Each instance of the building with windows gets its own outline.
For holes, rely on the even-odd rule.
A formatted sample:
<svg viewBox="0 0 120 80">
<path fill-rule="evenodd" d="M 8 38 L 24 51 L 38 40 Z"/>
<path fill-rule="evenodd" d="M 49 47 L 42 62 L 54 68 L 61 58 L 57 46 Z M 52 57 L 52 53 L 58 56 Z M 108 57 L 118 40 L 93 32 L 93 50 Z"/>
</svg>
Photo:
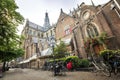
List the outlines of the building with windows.
<svg viewBox="0 0 120 80">
<path fill-rule="evenodd" d="M 74 26 L 75 21 L 72 15 L 71 17 L 69 14 L 64 13 L 62 9 L 61 8 L 60 14 L 58 20 L 56 24 L 55 32 L 56 44 L 59 44 L 61 40 L 62 41 L 65 42 L 66 46 L 67 45 L 69 46 L 67 47 L 69 52 L 71 53 L 73 50 L 72 36 L 72 29 Z"/>
<path fill-rule="evenodd" d="M 20 62 L 21 65 L 22 63 L 24 67 L 29 66 L 27 67 L 34 68 L 38 68 L 43 64 L 45 60 L 43 59 L 52 53 L 52 47 L 54 46 L 53 41 L 53 40 L 56 41 L 56 44 L 59 45 L 60 41 L 64 41 L 67 46 L 68 52 L 72 53 L 71 54 L 71 55 L 75 55 L 79 57 L 80 58 L 88 58 L 92 52 L 95 55 L 99 55 L 99 53 L 101 50 L 108 49 L 120 49 L 120 4 L 119 0 L 112 0 L 107 3 L 102 5 L 95 6 L 93 2 L 92 1 L 92 5 L 87 5 L 84 3 L 80 4 L 77 8 L 72 11 L 71 10 L 69 14 L 64 13 L 62 9 L 61 9 L 59 17 L 56 24 L 55 24 L 51 26 L 49 20 L 48 13 L 45 13 L 45 18 L 43 26 L 40 26 L 27 20 L 26 23 L 26 24 L 21 34 L 25 36 L 25 40 L 23 42 L 23 47 L 25 50 L 25 54 L 23 58 L 23 61 Z"/>
<path fill-rule="evenodd" d="M 25 38 L 22 43 L 22 47 L 24 48 L 25 52 L 24 56 L 23 57 L 21 63 L 20 61 L 21 66 L 25 67 L 34 68 L 40 68 L 40 66 L 44 63 L 44 59 L 40 59 L 43 57 L 48 56 L 52 54 L 52 49 L 50 45 L 51 38 L 53 38 L 55 34 L 54 31 L 54 29 L 55 25 L 52 25 L 51 27 L 49 20 L 48 14 L 46 11 L 45 16 L 44 25 L 42 26 L 40 26 L 28 20 L 26 20 L 26 23 L 22 32 L 22 34 Z"/>
<path fill-rule="evenodd" d="M 120 31 L 119 33 L 120 27 L 120 19 L 119 15 L 120 15 L 119 5 L 117 6 L 113 0 L 112 0 L 107 3 L 103 5 L 96 6 L 95 7 L 93 2 L 92 1 L 93 5 L 85 5 L 85 3 L 82 3 L 76 10 L 73 15 L 77 18 L 77 20 L 75 24 L 75 28 L 73 30 L 74 47 L 77 55 L 84 58 L 90 57 L 88 56 L 92 53 L 94 53 L 96 55 L 98 55 L 101 50 L 106 49 L 120 49 L 120 40 L 119 42 L 120 36 Z"/>
</svg>

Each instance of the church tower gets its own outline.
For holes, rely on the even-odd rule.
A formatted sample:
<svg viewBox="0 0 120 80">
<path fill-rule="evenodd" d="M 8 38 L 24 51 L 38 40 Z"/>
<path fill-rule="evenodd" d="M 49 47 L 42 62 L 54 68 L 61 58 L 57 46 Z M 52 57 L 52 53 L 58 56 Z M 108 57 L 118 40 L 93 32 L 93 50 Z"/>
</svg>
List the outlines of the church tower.
<svg viewBox="0 0 120 80">
<path fill-rule="evenodd" d="M 50 28 L 50 24 L 49 19 L 47 11 L 45 14 L 44 25 L 43 26 L 45 30 L 48 30 Z"/>
</svg>

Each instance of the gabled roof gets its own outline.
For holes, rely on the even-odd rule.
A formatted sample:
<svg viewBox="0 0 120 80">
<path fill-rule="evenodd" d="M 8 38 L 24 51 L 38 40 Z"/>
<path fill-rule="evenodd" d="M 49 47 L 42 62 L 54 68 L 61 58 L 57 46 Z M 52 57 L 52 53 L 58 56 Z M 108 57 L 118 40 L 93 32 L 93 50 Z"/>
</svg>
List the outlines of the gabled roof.
<svg viewBox="0 0 120 80">
<path fill-rule="evenodd" d="M 26 25 L 27 25 L 31 28 L 42 31 L 44 31 L 43 27 L 36 24 L 28 20 L 27 19 Z"/>
<path fill-rule="evenodd" d="M 67 14 L 63 12 L 62 8 L 59 16 L 58 21 L 61 21 L 63 18 L 67 16 Z"/>
<path fill-rule="evenodd" d="M 62 7 L 61 10 L 57 23 L 60 21 L 62 21 L 64 18 L 68 16 L 74 19 L 73 17 L 68 14 L 67 15 L 64 11 L 63 13 Z"/>
<path fill-rule="evenodd" d="M 45 27 L 43 27 L 32 22 L 27 19 L 25 23 L 24 28 L 22 31 L 23 32 L 27 26 L 28 27 L 42 32 L 45 32 L 54 27 L 56 26 L 51 26 L 47 28 Z"/>
</svg>

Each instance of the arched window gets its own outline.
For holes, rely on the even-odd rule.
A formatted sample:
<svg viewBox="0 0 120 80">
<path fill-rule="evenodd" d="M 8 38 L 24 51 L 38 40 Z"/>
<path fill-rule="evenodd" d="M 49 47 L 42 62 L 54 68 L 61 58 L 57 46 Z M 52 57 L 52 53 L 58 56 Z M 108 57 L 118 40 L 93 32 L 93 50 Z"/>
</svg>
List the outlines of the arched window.
<svg viewBox="0 0 120 80">
<path fill-rule="evenodd" d="M 91 24 L 89 24 L 86 29 L 88 37 L 91 38 L 95 37 L 99 35 L 98 31 L 95 25 Z"/>
</svg>

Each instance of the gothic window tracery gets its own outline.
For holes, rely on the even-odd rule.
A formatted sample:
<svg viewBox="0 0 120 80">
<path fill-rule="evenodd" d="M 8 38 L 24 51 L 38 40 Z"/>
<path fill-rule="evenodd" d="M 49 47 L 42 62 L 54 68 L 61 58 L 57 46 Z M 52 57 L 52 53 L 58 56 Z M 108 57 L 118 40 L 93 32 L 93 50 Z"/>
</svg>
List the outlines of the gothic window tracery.
<svg viewBox="0 0 120 80">
<path fill-rule="evenodd" d="M 88 37 L 91 38 L 95 37 L 99 35 L 98 31 L 95 25 L 91 24 L 89 24 L 86 29 Z"/>
</svg>

